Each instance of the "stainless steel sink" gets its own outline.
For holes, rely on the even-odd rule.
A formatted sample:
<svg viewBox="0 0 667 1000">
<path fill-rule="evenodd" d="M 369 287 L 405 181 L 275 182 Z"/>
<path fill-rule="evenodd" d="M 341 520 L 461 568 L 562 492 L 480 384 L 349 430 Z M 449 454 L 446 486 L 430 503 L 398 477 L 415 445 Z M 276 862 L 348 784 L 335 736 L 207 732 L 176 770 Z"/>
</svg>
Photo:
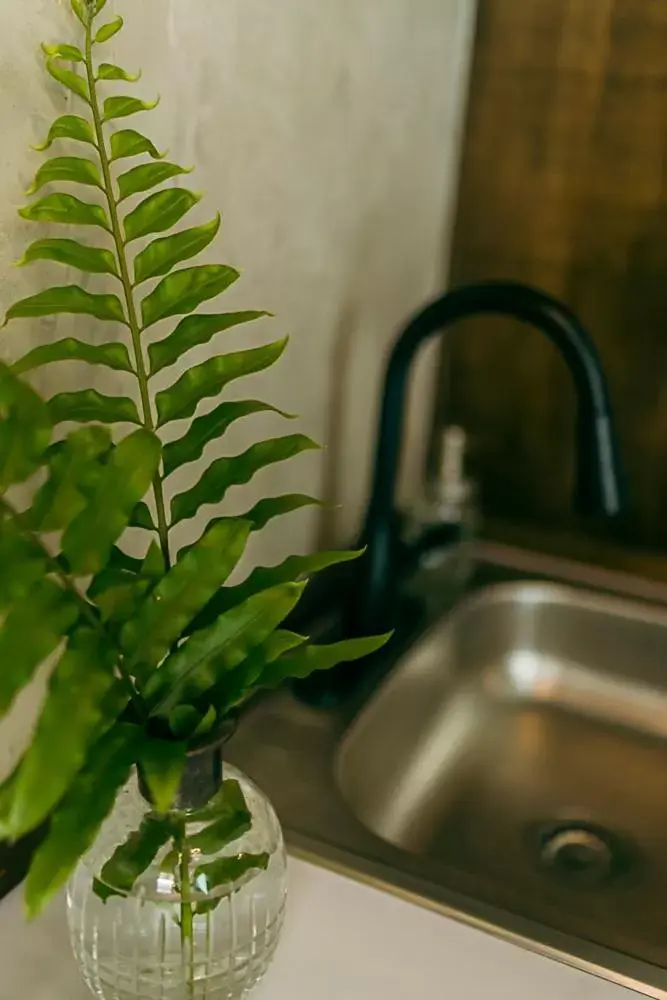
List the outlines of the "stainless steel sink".
<svg viewBox="0 0 667 1000">
<path fill-rule="evenodd" d="M 446 912 L 656 997 L 667 997 L 667 612 L 664 589 L 647 589 L 648 602 L 618 595 L 633 588 L 633 581 L 540 559 L 526 572 L 518 555 L 490 575 L 507 581 L 488 585 L 483 563 L 473 591 L 441 615 L 400 661 L 350 725 L 346 713 L 308 709 L 284 693 L 258 706 L 244 723 L 232 746 L 232 758 L 253 775 L 273 797 L 293 846 L 344 870 L 443 908 Z M 608 592 L 583 589 L 587 579 Z"/>
</svg>

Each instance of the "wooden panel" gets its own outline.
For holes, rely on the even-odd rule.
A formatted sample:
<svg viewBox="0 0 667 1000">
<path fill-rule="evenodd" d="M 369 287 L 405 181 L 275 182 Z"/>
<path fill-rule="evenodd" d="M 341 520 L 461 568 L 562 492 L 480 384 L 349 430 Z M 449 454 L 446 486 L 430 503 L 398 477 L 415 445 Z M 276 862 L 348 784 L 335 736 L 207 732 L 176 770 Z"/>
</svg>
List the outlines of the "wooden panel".
<svg viewBox="0 0 667 1000">
<path fill-rule="evenodd" d="M 536 284 L 571 304 L 597 340 L 608 373 L 626 466 L 634 500 L 633 540 L 654 546 L 667 544 L 667 0 L 481 0 L 452 268 L 452 282 L 508 277 Z M 546 526 L 568 524 L 572 469 L 573 394 L 562 362 L 540 334 L 496 319 L 472 322 L 451 336 L 445 419 L 461 421 L 471 431 L 476 472 L 482 481 L 486 509 L 493 514 L 534 520 Z"/>
</svg>

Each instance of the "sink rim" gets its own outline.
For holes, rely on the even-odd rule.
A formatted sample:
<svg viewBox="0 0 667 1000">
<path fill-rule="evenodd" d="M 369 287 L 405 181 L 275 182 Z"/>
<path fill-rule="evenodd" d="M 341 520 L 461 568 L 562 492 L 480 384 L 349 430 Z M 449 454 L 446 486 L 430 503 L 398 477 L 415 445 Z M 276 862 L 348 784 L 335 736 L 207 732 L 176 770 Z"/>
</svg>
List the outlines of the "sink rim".
<svg viewBox="0 0 667 1000">
<path fill-rule="evenodd" d="M 332 766 L 338 743 L 347 730 L 349 719 L 344 712 L 306 708 L 286 692 L 274 695 L 256 707 L 256 719 L 244 721 L 230 747 L 230 759 L 246 770 L 271 794 L 283 822 L 290 851 L 310 861 L 439 912 L 505 940 L 651 997 L 667 1000 L 667 968 L 543 924 L 487 902 L 475 893 L 474 879 L 438 880 L 419 861 L 406 859 L 406 852 L 387 843 L 361 825 L 337 789 Z M 588 590 L 587 597 L 608 603 L 610 597 L 626 608 L 629 601 L 638 605 L 636 610 L 662 622 L 667 618 L 667 586 L 638 578 L 501 545 L 483 543 L 477 547 L 477 561 L 499 570 L 510 578 L 509 586 L 536 576 L 548 587 L 563 587 Z M 273 746 L 266 724 L 280 724 L 280 731 Z M 473 592 L 455 603 L 456 609 L 476 596 Z M 507 583 L 490 585 L 506 589 Z"/>
</svg>

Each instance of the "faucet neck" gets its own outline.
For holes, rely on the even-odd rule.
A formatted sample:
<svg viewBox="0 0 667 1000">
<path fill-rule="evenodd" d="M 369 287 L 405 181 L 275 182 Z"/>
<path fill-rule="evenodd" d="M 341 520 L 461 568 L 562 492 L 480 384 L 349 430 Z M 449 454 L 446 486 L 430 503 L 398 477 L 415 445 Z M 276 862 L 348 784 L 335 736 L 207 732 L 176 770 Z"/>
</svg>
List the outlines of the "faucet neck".
<svg viewBox="0 0 667 1000">
<path fill-rule="evenodd" d="M 367 546 L 364 577 L 360 592 L 360 629 L 370 630 L 387 625 L 388 601 L 396 571 L 395 498 L 405 417 L 408 378 L 418 350 L 429 340 L 459 320 L 476 315 L 492 314 L 510 316 L 540 329 L 561 353 L 572 376 L 578 400 L 575 506 L 581 513 L 614 518 L 621 509 L 619 465 L 606 380 L 595 344 L 575 315 L 564 305 L 539 290 L 514 282 L 490 282 L 460 287 L 440 297 L 415 316 L 395 343 L 388 364 L 384 387 L 371 496 L 364 528 L 364 541 Z"/>
</svg>

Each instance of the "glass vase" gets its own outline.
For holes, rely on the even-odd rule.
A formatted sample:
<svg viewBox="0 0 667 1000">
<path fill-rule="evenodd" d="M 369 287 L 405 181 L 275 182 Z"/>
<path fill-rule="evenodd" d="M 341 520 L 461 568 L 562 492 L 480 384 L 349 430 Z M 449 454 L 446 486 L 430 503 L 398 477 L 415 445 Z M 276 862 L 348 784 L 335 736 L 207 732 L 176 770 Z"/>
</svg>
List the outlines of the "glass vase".
<svg viewBox="0 0 667 1000">
<path fill-rule="evenodd" d="M 113 894 L 115 886 L 100 886 L 100 874 L 109 858 L 153 813 L 136 775 L 123 790 L 93 847 L 82 860 L 67 886 L 68 920 L 73 948 L 84 978 L 94 995 L 103 1000 L 235 1000 L 245 995 L 263 976 L 275 952 L 283 921 L 286 892 L 286 860 L 282 832 L 272 805 L 260 789 L 235 767 L 224 764 L 224 781 L 238 781 L 251 819 L 250 829 L 212 855 L 193 849 L 178 853 L 173 842 L 165 845 L 126 895 Z M 194 844 L 206 824 L 195 818 L 220 785 L 214 758 L 190 760 L 174 815 Z M 211 862 L 251 855 L 261 860 L 237 878 L 209 890 L 204 871 L 210 871 Z"/>
</svg>

